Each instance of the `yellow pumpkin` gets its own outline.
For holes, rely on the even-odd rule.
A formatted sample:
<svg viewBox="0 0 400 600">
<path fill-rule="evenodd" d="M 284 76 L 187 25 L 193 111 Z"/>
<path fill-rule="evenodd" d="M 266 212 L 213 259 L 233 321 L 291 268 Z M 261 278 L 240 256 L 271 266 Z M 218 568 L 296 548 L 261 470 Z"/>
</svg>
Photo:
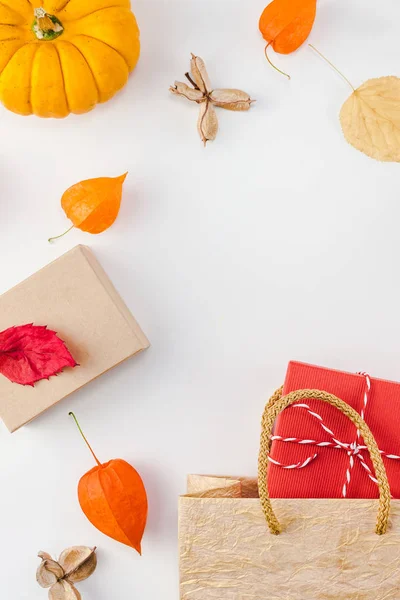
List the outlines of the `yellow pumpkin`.
<svg viewBox="0 0 400 600">
<path fill-rule="evenodd" d="M 71 113 L 83 113 L 92 109 L 97 103 L 106 102 L 125 85 L 139 58 L 140 51 L 139 30 L 128 0 L 0 0 L 0 100 L 9 110 L 22 115 L 34 114 L 41 117 L 64 117 Z"/>
</svg>

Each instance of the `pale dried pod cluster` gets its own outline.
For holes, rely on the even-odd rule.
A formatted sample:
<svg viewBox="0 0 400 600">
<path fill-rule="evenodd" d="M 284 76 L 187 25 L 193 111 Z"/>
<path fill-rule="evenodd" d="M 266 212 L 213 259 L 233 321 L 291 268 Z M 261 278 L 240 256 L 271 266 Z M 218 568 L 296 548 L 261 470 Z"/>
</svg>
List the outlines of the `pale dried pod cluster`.
<svg viewBox="0 0 400 600">
<path fill-rule="evenodd" d="M 48 596 L 50 600 L 81 600 L 81 596 L 74 584 L 87 579 L 94 571 L 97 565 L 96 548 L 91 548 L 83 546 L 76 546 L 65 549 L 61 554 L 57 562 L 47 552 L 39 552 L 38 555 L 42 560 L 37 570 L 36 578 L 40 586 L 44 588 L 49 588 Z"/>
<path fill-rule="evenodd" d="M 191 75 L 187 72 L 185 75 L 193 87 L 181 82 L 176 81 L 174 85 L 169 88 L 172 93 L 185 98 L 190 101 L 200 104 L 200 111 L 198 121 L 198 132 L 205 146 L 207 141 L 216 139 L 218 131 L 218 119 L 214 106 L 219 107 L 234 111 L 248 111 L 253 101 L 247 93 L 237 89 L 213 89 L 203 59 L 192 54 L 191 65 Z"/>
</svg>

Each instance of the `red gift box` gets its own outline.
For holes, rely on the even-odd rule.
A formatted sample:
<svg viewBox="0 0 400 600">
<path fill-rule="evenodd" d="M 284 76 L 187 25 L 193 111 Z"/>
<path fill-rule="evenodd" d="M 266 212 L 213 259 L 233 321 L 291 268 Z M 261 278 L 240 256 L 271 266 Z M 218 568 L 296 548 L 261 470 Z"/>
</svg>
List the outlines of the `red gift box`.
<svg viewBox="0 0 400 600">
<path fill-rule="evenodd" d="M 271 448 L 268 479 L 271 497 L 284 498 L 379 498 L 378 489 L 374 479 L 373 467 L 363 441 L 357 434 L 357 430 L 353 423 L 336 408 L 324 402 L 310 399 L 287 408 L 277 418 Z M 352 374 L 290 361 L 282 394 L 301 389 L 319 389 L 335 395 L 345 401 L 362 415 L 373 433 L 383 457 L 393 498 L 400 498 L 400 384 L 366 376 L 365 374 Z"/>
</svg>

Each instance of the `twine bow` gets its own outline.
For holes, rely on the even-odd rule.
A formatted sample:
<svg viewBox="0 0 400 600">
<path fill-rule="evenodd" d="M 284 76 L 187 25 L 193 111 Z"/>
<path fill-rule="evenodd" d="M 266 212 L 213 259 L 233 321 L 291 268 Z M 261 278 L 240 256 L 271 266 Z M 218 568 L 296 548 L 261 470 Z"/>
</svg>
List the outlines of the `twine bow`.
<svg viewBox="0 0 400 600">
<path fill-rule="evenodd" d="M 346 473 L 346 479 L 342 489 L 342 496 L 347 498 L 348 489 L 351 479 L 352 470 L 353 470 L 356 458 L 367 473 L 369 478 L 376 484 L 379 483 L 364 458 L 363 451 L 367 450 L 367 447 L 361 443 L 362 438 L 358 428 L 356 440 L 351 443 L 347 443 L 340 441 L 333 431 L 326 426 L 321 416 L 310 409 L 309 405 L 302 403 L 298 403 L 291 407 L 305 410 L 314 418 L 318 421 L 322 429 L 330 435 L 332 441 L 323 441 L 319 442 L 315 440 L 296 438 L 298 437 L 284 437 L 277 435 L 271 436 L 271 440 L 276 440 L 288 443 L 296 443 L 300 445 L 307 445 L 319 447 L 330 447 L 347 452 L 349 459 L 349 464 Z M 302 462 L 286 465 L 268 456 L 268 460 L 272 463 L 284 469 L 301 469 L 306 467 L 319 456 L 317 452 Z M 365 377 L 365 388 L 363 402 L 363 406 L 360 415 L 363 420 L 365 419 L 365 413 L 368 403 L 370 395 L 371 385 L 370 376 L 366 373 L 357 373 Z M 392 460 L 400 460 L 400 456 L 388 453 L 379 449 L 380 454 L 385 457 Z"/>
<path fill-rule="evenodd" d="M 378 484 L 379 494 L 378 511 L 375 531 L 379 536 L 387 532 L 390 510 L 391 498 L 389 484 L 385 467 L 381 454 L 374 437 L 366 422 L 361 417 L 359 413 L 345 402 L 332 394 L 320 390 L 310 389 L 305 389 L 294 391 L 282 397 L 282 386 L 270 398 L 264 410 L 262 418 L 258 467 L 258 486 L 261 505 L 271 533 L 277 535 L 283 530 L 276 516 L 270 500 L 268 488 L 268 456 L 270 452 L 272 431 L 276 419 L 280 412 L 297 402 L 309 399 L 313 399 L 325 402 L 337 408 L 358 428 L 368 450 L 371 459 Z"/>
</svg>

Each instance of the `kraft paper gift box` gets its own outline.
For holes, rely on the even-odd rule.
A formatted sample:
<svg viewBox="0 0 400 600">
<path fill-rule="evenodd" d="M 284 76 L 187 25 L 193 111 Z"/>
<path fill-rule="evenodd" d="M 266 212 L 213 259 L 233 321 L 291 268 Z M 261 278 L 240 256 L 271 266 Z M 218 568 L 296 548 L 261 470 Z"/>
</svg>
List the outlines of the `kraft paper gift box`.
<svg viewBox="0 0 400 600">
<path fill-rule="evenodd" d="M 38 382 L 34 387 L 18 385 L 0 374 L 0 416 L 11 433 L 62 399 L 123 361 L 148 347 L 148 340 L 90 249 L 79 245 L 0 297 L 0 332 L 10 327 L 31 323 L 48 326 L 64 341 L 79 366 L 65 369 L 58 375 Z"/>
<path fill-rule="evenodd" d="M 282 412 L 277 419 L 270 453 L 269 480 L 271 497 L 284 498 L 378 498 L 378 490 L 373 478 L 372 465 L 362 439 L 358 438 L 356 427 L 342 414 L 330 405 L 313 400 L 306 400 L 305 404 L 310 408 L 292 406 Z M 290 361 L 283 389 L 283 395 L 299 389 L 318 389 L 334 394 L 363 415 L 375 438 L 384 460 L 393 498 L 400 498 L 400 384 L 371 377 L 366 408 L 364 404 L 368 383 L 365 375 L 348 373 Z"/>
</svg>

